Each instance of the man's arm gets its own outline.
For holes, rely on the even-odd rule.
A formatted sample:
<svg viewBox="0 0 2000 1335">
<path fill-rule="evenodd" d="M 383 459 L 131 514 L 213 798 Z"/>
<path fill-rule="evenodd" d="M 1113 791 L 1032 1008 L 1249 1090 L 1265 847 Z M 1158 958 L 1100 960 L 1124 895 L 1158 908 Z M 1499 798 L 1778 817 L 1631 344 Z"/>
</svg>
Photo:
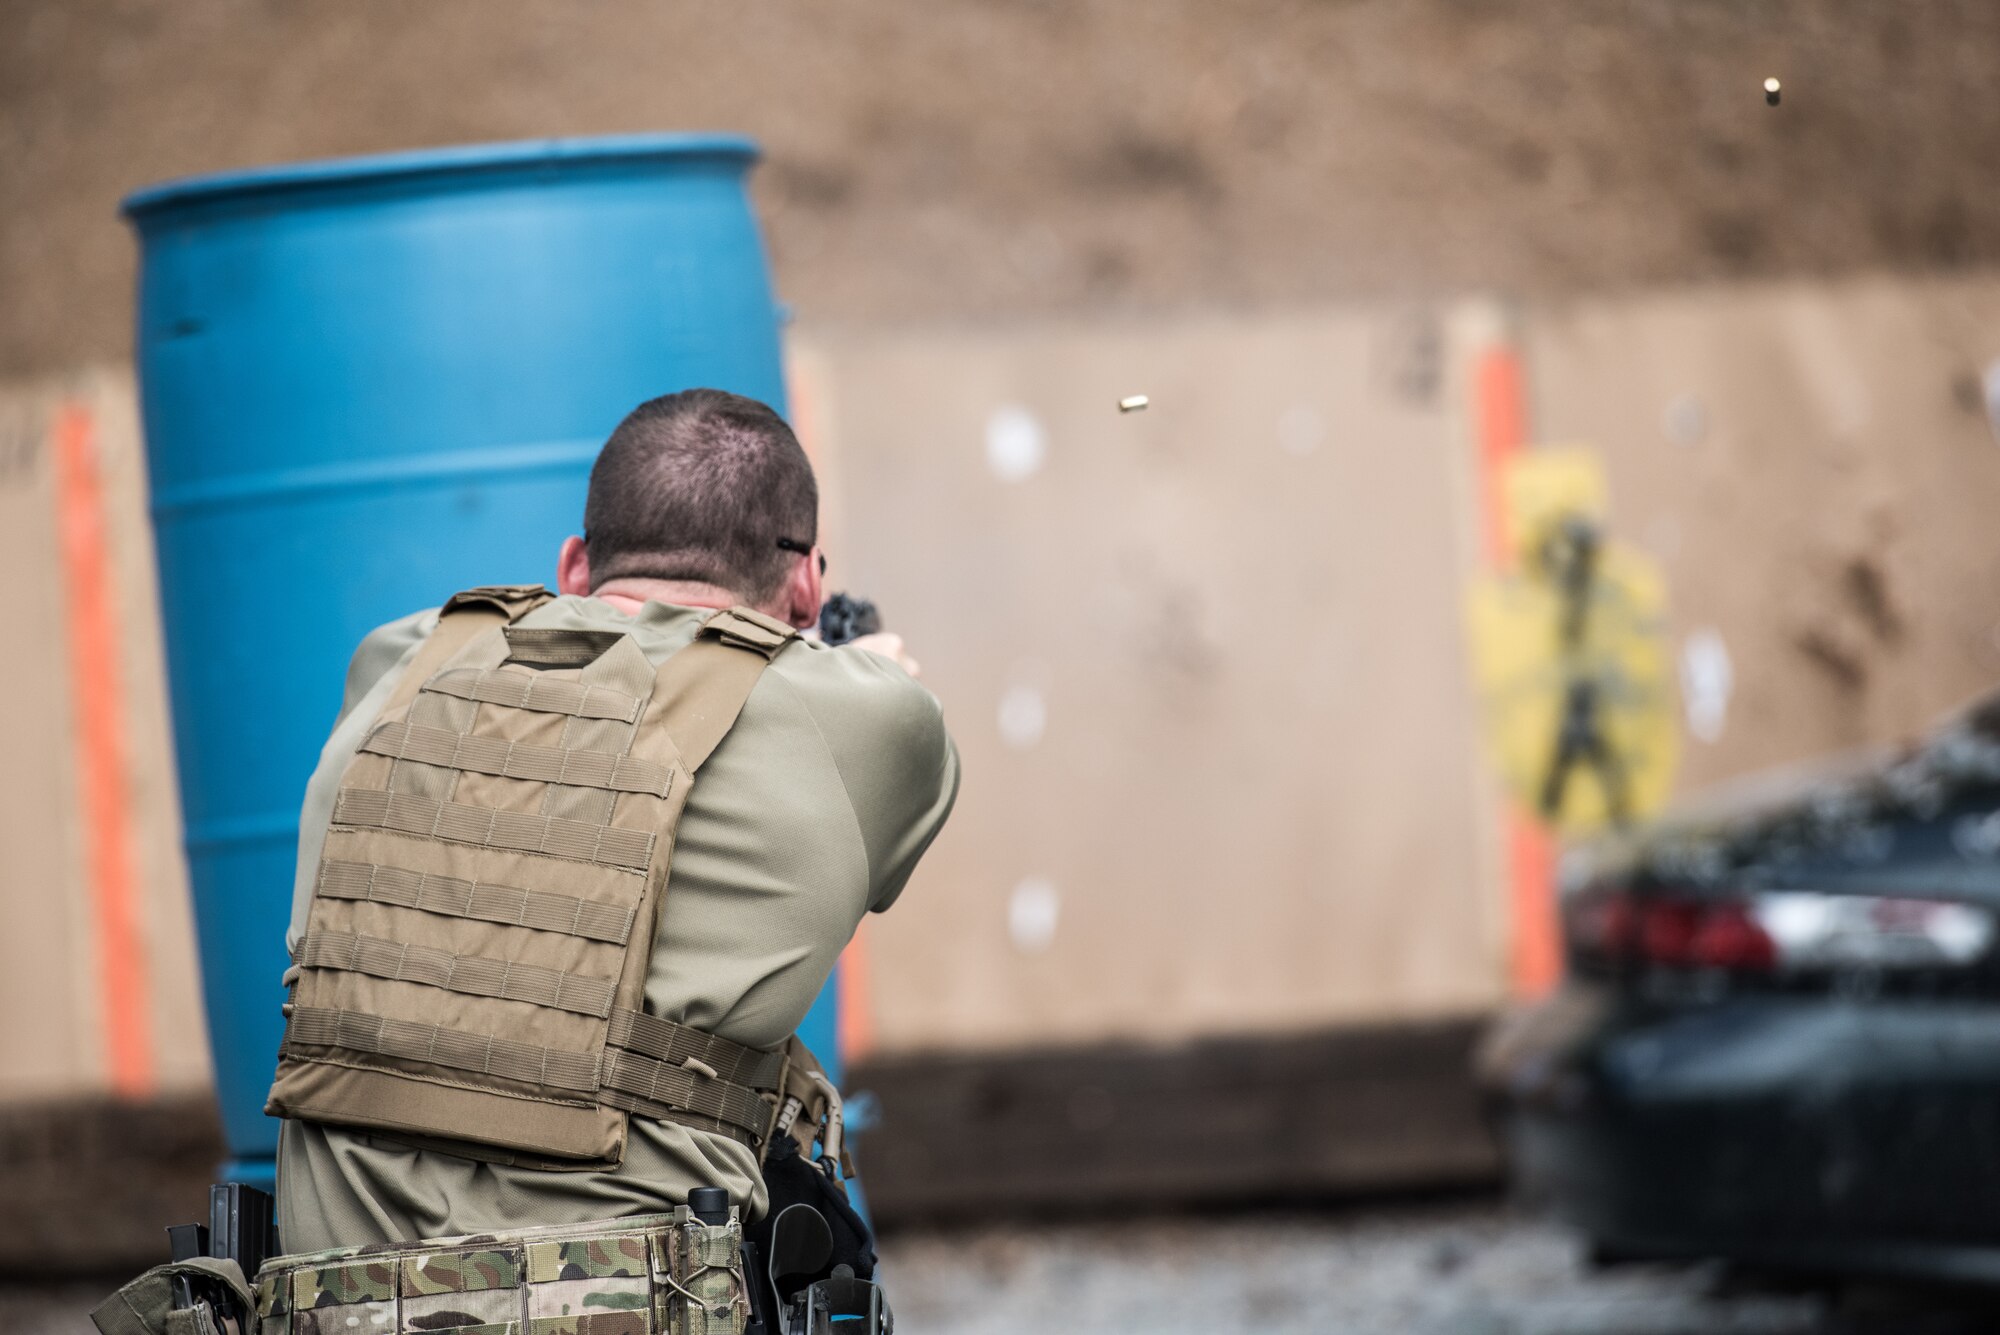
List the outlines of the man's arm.
<svg viewBox="0 0 2000 1335">
<path fill-rule="evenodd" d="M 822 652 L 838 663 L 844 682 L 815 717 L 828 744 L 854 810 L 868 856 L 871 882 L 870 910 L 881 912 L 893 903 L 950 814 L 959 786 L 959 761 L 936 698 L 907 674 L 891 656 L 858 642 Z"/>
</svg>

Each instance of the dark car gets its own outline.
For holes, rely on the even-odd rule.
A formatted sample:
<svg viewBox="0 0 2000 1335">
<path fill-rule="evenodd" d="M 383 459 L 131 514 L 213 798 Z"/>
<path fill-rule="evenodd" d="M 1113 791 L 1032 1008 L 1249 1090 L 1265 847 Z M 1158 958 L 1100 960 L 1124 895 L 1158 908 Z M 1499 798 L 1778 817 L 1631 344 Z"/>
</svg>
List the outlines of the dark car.
<svg viewBox="0 0 2000 1335">
<path fill-rule="evenodd" d="M 2000 1284 L 2000 694 L 1952 718 L 1918 748 L 1751 791 L 1740 788 L 1685 814 L 1583 851 L 1566 874 L 1562 904 L 1568 978 L 1553 997 L 1497 1026 L 1480 1062 L 1519 1187 L 1576 1226 L 1603 1258 L 1722 1258 L 1768 1268 Z"/>
</svg>

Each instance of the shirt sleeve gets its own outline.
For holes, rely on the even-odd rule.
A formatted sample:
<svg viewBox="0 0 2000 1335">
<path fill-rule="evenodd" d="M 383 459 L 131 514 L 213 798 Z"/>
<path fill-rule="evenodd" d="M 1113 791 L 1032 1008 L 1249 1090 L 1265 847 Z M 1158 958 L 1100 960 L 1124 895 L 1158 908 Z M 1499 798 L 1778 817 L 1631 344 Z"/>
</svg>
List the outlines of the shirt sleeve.
<svg viewBox="0 0 2000 1335">
<path fill-rule="evenodd" d="M 339 721 L 344 721 L 376 686 L 386 680 L 389 684 L 384 694 L 394 689 L 394 682 L 416 649 L 438 624 L 438 609 L 431 609 L 406 616 L 379 627 L 364 638 L 354 652 L 346 676 Z"/>
<path fill-rule="evenodd" d="M 291 918 L 287 933 L 287 948 L 295 956 L 304 930 L 324 842 L 342 775 L 367 729 L 381 711 L 408 663 L 438 621 L 436 608 L 392 621 L 370 633 L 356 649 L 347 672 L 341 711 L 308 784 L 302 806 Z"/>
<path fill-rule="evenodd" d="M 959 786 L 959 760 L 937 699 L 887 658 L 862 649 L 842 647 L 819 651 L 837 662 L 839 691 L 814 712 L 846 788 L 869 859 L 871 886 L 869 909 L 885 911 L 900 895 L 916 866 L 943 827 L 953 807 Z"/>
</svg>

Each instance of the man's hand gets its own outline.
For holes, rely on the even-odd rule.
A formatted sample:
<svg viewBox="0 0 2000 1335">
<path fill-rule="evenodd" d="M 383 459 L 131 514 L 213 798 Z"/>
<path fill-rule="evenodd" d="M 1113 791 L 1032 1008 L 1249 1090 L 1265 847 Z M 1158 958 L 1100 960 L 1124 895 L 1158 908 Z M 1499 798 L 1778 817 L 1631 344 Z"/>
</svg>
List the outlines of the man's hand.
<svg viewBox="0 0 2000 1335">
<path fill-rule="evenodd" d="M 885 657 L 894 662 L 913 678 L 920 677 L 920 664 L 908 655 L 902 636 L 891 632 L 877 632 L 852 639 L 846 646 L 865 650 Z"/>
</svg>

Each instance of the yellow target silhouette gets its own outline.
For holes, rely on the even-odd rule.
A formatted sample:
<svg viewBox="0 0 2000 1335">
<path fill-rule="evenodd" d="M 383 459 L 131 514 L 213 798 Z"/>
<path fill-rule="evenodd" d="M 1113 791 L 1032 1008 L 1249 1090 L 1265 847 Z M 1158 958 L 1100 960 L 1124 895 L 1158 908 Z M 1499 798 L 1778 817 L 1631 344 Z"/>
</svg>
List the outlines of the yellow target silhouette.
<svg viewBox="0 0 2000 1335">
<path fill-rule="evenodd" d="M 1470 589 L 1468 617 L 1474 673 L 1486 742 L 1508 790 L 1557 829 L 1572 835 L 1629 823 L 1657 812 L 1669 797 L 1678 750 L 1672 663 L 1667 637 L 1664 580 L 1649 558 L 1604 536 L 1606 489 L 1597 457 L 1585 448 L 1531 450 L 1509 461 L 1502 481 L 1512 569 L 1482 578 Z"/>
</svg>

